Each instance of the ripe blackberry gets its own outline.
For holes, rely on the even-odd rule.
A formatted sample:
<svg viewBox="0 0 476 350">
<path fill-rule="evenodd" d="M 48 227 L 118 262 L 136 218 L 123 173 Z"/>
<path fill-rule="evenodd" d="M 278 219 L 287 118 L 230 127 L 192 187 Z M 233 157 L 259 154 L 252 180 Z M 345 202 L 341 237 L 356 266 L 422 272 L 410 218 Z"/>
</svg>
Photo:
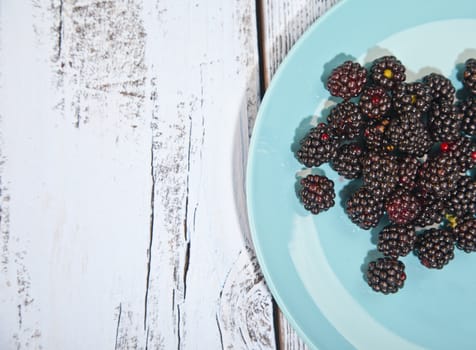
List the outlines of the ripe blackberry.
<svg viewBox="0 0 476 350">
<path fill-rule="evenodd" d="M 412 83 L 404 83 L 397 86 L 393 94 L 393 102 L 395 111 L 400 114 L 410 112 L 416 111 L 421 112 L 425 112 L 428 110 L 430 103 L 432 99 L 431 90 L 429 86 L 420 82 L 414 82 Z"/>
<path fill-rule="evenodd" d="M 411 156 L 407 156 L 399 159 L 398 181 L 398 185 L 402 188 L 407 190 L 411 190 L 415 188 L 416 184 L 416 179 L 419 167 L 421 163 L 416 157 Z"/>
<path fill-rule="evenodd" d="M 338 143 L 331 135 L 328 126 L 323 123 L 319 123 L 316 127 L 312 128 L 306 136 L 300 141 L 300 148 L 297 153 L 298 160 L 307 167 L 319 166 L 335 157 Z"/>
<path fill-rule="evenodd" d="M 466 172 L 466 171 L 475 167 L 476 165 L 476 142 L 474 142 L 469 138 L 465 137 L 461 137 L 457 140 L 452 142 L 444 142 L 440 144 L 440 148 L 441 152 L 447 154 L 448 157 L 451 157 L 456 159 L 460 167 L 462 172 Z"/>
<path fill-rule="evenodd" d="M 396 224 L 403 225 L 412 222 L 419 214 L 421 210 L 421 204 L 419 200 L 416 196 L 405 190 L 401 189 L 394 192 L 387 200 L 385 204 L 385 209 L 390 221 Z"/>
<path fill-rule="evenodd" d="M 364 187 L 362 187 L 353 194 L 348 200 L 346 204 L 346 212 L 352 222 L 363 229 L 367 230 L 377 226 L 384 213 L 383 209 L 384 205 L 383 199 L 376 197 L 374 194 Z"/>
<path fill-rule="evenodd" d="M 454 236 L 456 241 L 456 246 L 467 253 L 474 252 L 476 251 L 476 218 L 469 216 L 461 219 L 457 224 L 453 231 Z"/>
<path fill-rule="evenodd" d="M 367 149 L 372 152 L 383 153 L 387 153 L 392 150 L 388 142 L 387 138 L 385 138 L 385 132 L 390 122 L 387 118 L 382 120 L 371 121 L 364 130 L 363 136 Z"/>
<path fill-rule="evenodd" d="M 359 107 L 350 101 L 345 101 L 336 105 L 331 111 L 327 119 L 330 130 L 335 136 L 341 139 L 351 140 L 359 136 L 362 129 L 365 123 L 365 119 Z"/>
<path fill-rule="evenodd" d="M 344 144 L 339 147 L 336 155 L 331 162 L 332 167 L 339 175 L 343 176 L 347 179 L 355 179 L 360 177 L 362 169 L 361 159 L 364 153 L 363 149 L 358 144 L 354 143 L 350 143 L 348 144 Z"/>
<path fill-rule="evenodd" d="M 448 262 L 454 258 L 454 239 L 451 233 L 447 230 L 432 228 L 417 236 L 415 247 L 415 251 L 421 263 L 426 267 L 440 269 L 444 267 Z"/>
<path fill-rule="evenodd" d="M 392 119 L 385 135 L 388 139 L 388 143 L 392 145 L 396 149 L 407 154 L 417 156 L 421 156 L 428 152 L 432 145 L 432 142 L 429 134 L 424 124 L 412 113 L 408 113 Z"/>
<path fill-rule="evenodd" d="M 367 70 L 357 62 L 347 61 L 334 69 L 329 76 L 327 83 L 327 88 L 331 94 L 331 95 L 343 98 L 345 100 L 358 96 L 362 90 L 367 81 Z"/>
<path fill-rule="evenodd" d="M 446 211 L 447 203 L 445 198 L 440 198 L 435 196 L 431 194 L 425 196 L 422 192 L 415 192 L 416 196 L 419 198 L 421 205 L 421 209 L 419 214 L 413 222 L 413 224 L 420 227 L 424 227 L 439 223 L 441 223 L 444 217 Z"/>
<path fill-rule="evenodd" d="M 323 211 L 327 210 L 335 204 L 334 200 L 335 196 L 334 185 L 333 181 L 324 176 L 314 175 L 309 175 L 299 181 L 302 187 L 300 194 L 301 200 L 305 208 L 314 214 L 318 214 Z"/>
<path fill-rule="evenodd" d="M 459 218 L 466 216 L 468 214 L 472 215 L 476 213 L 476 180 L 474 180 L 469 176 L 461 176 L 457 183 L 456 187 L 451 193 L 448 199 L 448 212 L 455 216 Z"/>
<path fill-rule="evenodd" d="M 370 69 L 370 75 L 373 82 L 377 85 L 381 86 L 386 89 L 392 90 L 398 85 L 405 81 L 406 77 L 405 73 L 406 67 L 394 56 L 384 56 L 375 60 L 372 65 Z"/>
<path fill-rule="evenodd" d="M 441 154 L 437 156 L 429 158 L 421 165 L 418 174 L 418 185 L 423 192 L 433 194 L 437 197 L 444 197 L 451 191 L 455 189 L 458 180 L 460 176 L 461 168 L 455 158 Z"/>
<path fill-rule="evenodd" d="M 466 88 L 474 95 L 476 95 L 476 59 L 472 58 L 469 58 L 465 63 L 465 69 L 463 73 L 463 83 Z"/>
<path fill-rule="evenodd" d="M 463 113 L 463 118 L 462 122 L 461 129 L 465 134 L 472 136 L 476 136 L 476 97 L 469 97 L 462 101 L 460 105 L 461 112 Z"/>
<path fill-rule="evenodd" d="M 463 119 L 463 115 L 455 105 L 445 102 L 435 103 L 437 102 L 431 104 L 428 115 L 428 126 L 431 136 L 434 141 L 450 141 L 458 139 L 460 135 L 461 124 Z"/>
<path fill-rule="evenodd" d="M 385 90 L 385 89 L 379 86 L 369 86 L 363 90 L 362 94 L 359 101 L 359 106 L 364 114 L 368 117 L 372 119 L 379 119 L 385 115 L 389 111 L 391 107 L 391 99 Z"/>
<path fill-rule="evenodd" d="M 408 255 L 409 252 L 413 250 L 416 239 L 415 227 L 410 224 L 398 225 L 392 224 L 383 228 L 383 230 L 379 233 L 378 238 L 377 249 L 386 256 L 394 258 L 402 257 Z"/>
<path fill-rule="evenodd" d="M 404 286 L 404 281 L 406 280 L 405 267 L 404 263 L 398 260 L 387 257 L 383 257 L 369 263 L 366 275 L 367 283 L 374 291 L 383 293 L 384 294 L 395 293 Z"/>
<path fill-rule="evenodd" d="M 383 198 L 387 196 L 392 192 L 396 185 L 398 180 L 398 171 L 399 169 L 396 156 L 374 153 L 369 153 L 362 159 L 362 172 L 363 182 L 366 188 L 377 197 Z"/>
<path fill-rule="evenodd" d="M 436 73 L 430 73 L 422 78 L 423 83 L 427 85 L 431 89 L 432 100 L 435 102 L 441 102 L 443 101 L 451 104 L 454 102 L 455 94 L 455 88 L 450 80 L 444 76 L 440 74 Z"/>
</svg>

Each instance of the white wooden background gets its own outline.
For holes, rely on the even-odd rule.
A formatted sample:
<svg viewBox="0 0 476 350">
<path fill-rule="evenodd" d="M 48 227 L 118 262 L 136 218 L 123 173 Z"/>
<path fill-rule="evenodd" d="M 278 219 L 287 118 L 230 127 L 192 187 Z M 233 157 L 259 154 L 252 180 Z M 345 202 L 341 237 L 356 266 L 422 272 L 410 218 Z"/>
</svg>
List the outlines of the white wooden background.
<svg viewBox="0 0 476 350">
<path fill-rule="evenodd" d="M 0 0 L 0 349 L 306 349 L 277 308 L 266 287 L 255 257 L 247 223 L 244 187 L 248 142 L 262 93 L 285 54 L 308 26 L 338 0 L 111 0 Z"/>
</svg>

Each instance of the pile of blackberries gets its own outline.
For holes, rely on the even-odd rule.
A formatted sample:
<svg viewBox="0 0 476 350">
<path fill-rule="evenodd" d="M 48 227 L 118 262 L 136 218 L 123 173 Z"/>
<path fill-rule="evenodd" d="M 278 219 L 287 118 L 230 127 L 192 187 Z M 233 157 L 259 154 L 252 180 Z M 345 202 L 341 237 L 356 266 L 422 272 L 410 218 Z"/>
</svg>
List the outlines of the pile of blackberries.
<svg viewBox="0 0 476 350">
<path fill-rule="evenodd" d="M 416 81 L 406 82 L 406 67 L 395 56 L 384 56 L 373 61 L 368 69 L 356 62 L 346 61 L 333 70 L 327 80 L 327 88 L 332 96 L 342 99 L 330 110 L 327 120 L 312 128 L 301 141 L 296 155 L 298 160 L 310 169 L 328 163 L 341 176 L 350 180 L 360 179 L 362 184 L 346 201 L 345 210 L 351 221 L 365 230 L 377 227 L 385 217 L 389 223 L 379 232 L 377 247 L 382 256 L 369 264 L 366 278 L 371 288 L 385 294 L 397 292 L 404 284 L 406 278 L 403 261 L 397 260 L 413 251 L 425 267 L 441 269 L 453 259 L 455 247 L 469 253 L 476 250 L 476 59 L 467 59 L 462 77 L 463 89 L 457 92 L 451 81 L 439 73 L 431 73 Z M 324 176 L 312 174 L 301 179 L 300 200 L 308 211 L 317 214 L 334 206 L 335 194 L 333 181 Z"/>
</svg>

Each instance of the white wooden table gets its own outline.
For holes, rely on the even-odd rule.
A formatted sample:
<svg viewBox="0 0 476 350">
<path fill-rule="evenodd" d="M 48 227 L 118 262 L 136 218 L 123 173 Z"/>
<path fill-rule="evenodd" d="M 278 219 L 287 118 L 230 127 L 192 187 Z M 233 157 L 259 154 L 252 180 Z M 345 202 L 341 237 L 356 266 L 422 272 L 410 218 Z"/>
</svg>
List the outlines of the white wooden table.
<svg viewBox="0 0 476 350">
<path fill-rule="evenodd" d="M 249 137 L 261 96 L 283 57 L 307 27 L 338 0 L 195 0 L 1 0 L 0 8 L 0 349 L 302 349 L 306 348 L 286 322 L 267 289 L 255 257 L 247 223 L 244 186 Z"/>
</svg>

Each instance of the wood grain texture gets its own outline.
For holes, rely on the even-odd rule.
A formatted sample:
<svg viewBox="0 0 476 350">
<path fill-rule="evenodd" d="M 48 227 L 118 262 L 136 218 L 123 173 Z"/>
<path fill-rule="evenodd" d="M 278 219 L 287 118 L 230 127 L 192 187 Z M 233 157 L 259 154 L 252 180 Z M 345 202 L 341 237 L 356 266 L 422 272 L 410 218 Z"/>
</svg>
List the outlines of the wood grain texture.
<svg viewBox="0 0 476 350">
<path fill-rule="evenodd" d="M 340 0 L 300 0 L 296 1 L 286 0 L 262 0 L 260 3 L 260 17 L 262 58 L 262 75 L 265 86 L 267 86 L 284 58 L 295 43 L 308 28 L 313 23 L 330 8 Z M 274 304 L 275 309 L 274 313 L 276 333 L 278 334 L 277 341 L 279 349 L 294 350 L 303 350 L 308 348 L 304 342 L 290 325 L 278 306 Z"/>
<path fill-rule="evenodd" d="M 270 349 L 276 348 L 272 317 L 272 300 L 266 288 L 251 249 L 245 207 L 244 178 L 250 127 L 258 109 L 259 95 L 256 19 L 254 3 L 247 1 L 129 1 L 63 0 L 20 2 L 9 0 L 2 2 L 1 21 L 1 119 L 1 267 L 0 303 L 2 307 L 0 349 L 81 349 L 85 348 L 146 349 L 215 349 L 219 348 Z"/>
</svg>

